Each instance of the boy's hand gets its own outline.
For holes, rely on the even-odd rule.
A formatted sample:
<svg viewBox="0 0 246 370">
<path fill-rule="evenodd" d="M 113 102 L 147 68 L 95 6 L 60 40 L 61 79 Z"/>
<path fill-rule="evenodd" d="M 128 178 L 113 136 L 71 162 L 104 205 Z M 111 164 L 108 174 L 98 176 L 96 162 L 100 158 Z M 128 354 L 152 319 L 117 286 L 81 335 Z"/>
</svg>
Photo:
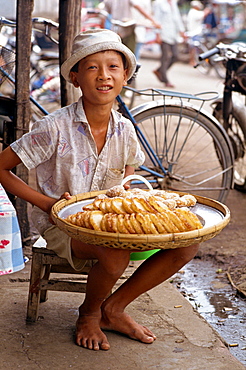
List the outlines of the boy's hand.
<svg viewBox="0 0 246 370">
<path fill-rule="evenodd" d="M 72 196 L 71 196 L 69 192 L 64 192 L 66 193 L 62 194 L 59 200 L 64 199 L 68 200 L 71 199 Z"/>
<path fill-rule="evenodd" d="M 66 192 L 62 194 L 58 200 L 54 200 L 54 203 L 52 204 L 48 213 L 49 215 L 49 222 L 54 225 L 55 224 L 51 217 L 51 209 L 54 204 L 59 201 L 63 199 L 69 200 L 72 197 L 69 192 Z"/>
<path fill-rule="evenodd" d="M 126 190 L 130 189 L 130 182 L 124 184 L 124 189 Z"/>
</svg>

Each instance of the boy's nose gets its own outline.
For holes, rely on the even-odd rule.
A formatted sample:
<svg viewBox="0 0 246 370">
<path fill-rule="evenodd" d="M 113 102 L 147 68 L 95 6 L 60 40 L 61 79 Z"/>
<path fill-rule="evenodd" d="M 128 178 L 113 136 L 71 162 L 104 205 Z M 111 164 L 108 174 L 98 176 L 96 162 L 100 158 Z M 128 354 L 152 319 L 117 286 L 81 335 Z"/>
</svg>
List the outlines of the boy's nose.
<svg viewBox="0 0 246 370">
<path fill-rule="evenodd" d="M 98 77 L 98 79 L 102 80 L 106 80 L 110 78 L 110 74 L 108 73 L 106 69 L 102 68 L 99 70 Z"/>
</svg>

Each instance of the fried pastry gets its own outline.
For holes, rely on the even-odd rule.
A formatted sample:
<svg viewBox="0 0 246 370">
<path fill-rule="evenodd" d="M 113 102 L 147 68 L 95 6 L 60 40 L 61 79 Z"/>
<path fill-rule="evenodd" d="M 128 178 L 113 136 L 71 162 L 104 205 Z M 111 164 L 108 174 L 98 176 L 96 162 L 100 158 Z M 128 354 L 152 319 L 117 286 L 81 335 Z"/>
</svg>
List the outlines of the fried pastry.
<svg viewBox="0 0 246 370">
<path fill-rule="evenodd" d="M 111 188 L 106 191 L 106 196 L 111 197 L 109 198 L 118 197 L 124 197 L 126 196 L 126 192 L 127 192 L 122 185 L 117 185 Z"/>
<path fill-rule="evenodd" d="M 135 234 L 135 232 L 136 234 L 135 229 L 131 221 L 130 214 L 125 214 L 124 217 L 123 221 L 125 226 L 130 234 Z"/>
<path fill-rule="evenodd" d="M 144 234 L 144 231 L 139 222 L 136 218 L 136 214 L 132 213 L 131 213 L 130 217 L 130 221 L 132 225 L 135 230 L 135 233 L 140 234 Z"/>
<path fill-rule="evenodd" d="M 90 212 L 90 217 L 89 219 L 90 223 L 92 226 L 94 230 L 102 231 L 101 228 L 101 222 L 104 214 L 100 211 L 94 211 Z"/>
<path fill-rule="evenodd" d="M 193 195 L 187 194 L 186 194 L 182 196 L 176 200 L 177 206 L 181 207 L 183 206 L 187 207 L 194 206 L 196 203 L 196 199 Z"/>
<path fill-rule="evenodd" d="M 160 234 L 184 232 L 202 228 L 202 224 L 196 215 L 192 213 L 189 209 L 184 208 L 180 208 L 173 211 L 169 210 L 159 213 L 155 213 L 141 212 L 128 214 L 124 213 L 119 214 L 115 213 L 104 213 L 100 211 L 91 211 L 79 212 L 75 215 L 68 216 L 66 220 L 75 225 L 98 231 L 103 231 L 127 234 Z"/>
<path fill-rule="evenodd" d="M 131 234 L 161 234 L 187 232 L 192 230 L 199 229 L 203 227 L 199 219 L 188 207 L 193 207 L 196 203 L 196 199 L 193 195 L 187 194 L 180 196 L 179 194 L 162 190 L 155 190 L 147 191 L 140 189 L 133 189 L 126 191 L 122 186 L 117 186 L 107 190 L 106 195 L 102 194 L 94 199 L 92 203 L 88 204 L 83 207 L 83 212 L 78 212 L 77 214 L 68 216 L 66 220 L 74 225 L 89 229 L 114 233 Z"/>
<path fill-rule="evenodd" d="M 111 202 L 111 208 L 113 213 L 121 214 L 122 213 L 127 213 L 123 205 L 123 198 L 120 198 L 116 197 L 118 198 L 113 198 Z"/>
</svg>

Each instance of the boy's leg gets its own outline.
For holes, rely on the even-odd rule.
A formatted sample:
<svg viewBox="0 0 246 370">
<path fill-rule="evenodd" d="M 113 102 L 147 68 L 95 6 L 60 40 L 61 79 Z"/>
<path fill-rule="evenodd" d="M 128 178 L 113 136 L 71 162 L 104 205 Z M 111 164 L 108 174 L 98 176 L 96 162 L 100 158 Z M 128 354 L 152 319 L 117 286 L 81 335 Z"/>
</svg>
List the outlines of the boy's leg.
<svg viewBox="0 0 246 370">
<path fill-rule="evenodd" d="M 192 246 L 174 249 L 162 250 L 156 253 L 143 262 L 130 278 L 122 285 L 103 303 L 102 310 L 102 316 L 101 327 L 105 329 L 117 331 L 127 335 L 132 338 L 147 343 L 152 343 L 155 339 L 155 335 L 146 328 L 138 324 L 128 315 L 123 311 L 129 303 L 130 303 L 143 293 L 155 287 L 169 278 L 193 258 L 197 253 L 199 245 L 197 244 Z"/>
<path fill-rule="evenodd" d="M 108 350 L 110 346 L 105 335 L 101 330 L 100 326 L 101 316 L 101 305 L 110 292 L 113 287 L 126 268 L 129 262 L 130 251 L 117 249 L 113 249 L 83 244 L 74 240 L 72 242 L 72 252 L 75 257 L 83 259 L 97 259 L 98 261 L 92 268 L 88 276 L 85 299 L 79 310 L 79 317 L 76 326 L 76 343 L 86 348 L 97 350 L 101 349 Z"/>
</svg>

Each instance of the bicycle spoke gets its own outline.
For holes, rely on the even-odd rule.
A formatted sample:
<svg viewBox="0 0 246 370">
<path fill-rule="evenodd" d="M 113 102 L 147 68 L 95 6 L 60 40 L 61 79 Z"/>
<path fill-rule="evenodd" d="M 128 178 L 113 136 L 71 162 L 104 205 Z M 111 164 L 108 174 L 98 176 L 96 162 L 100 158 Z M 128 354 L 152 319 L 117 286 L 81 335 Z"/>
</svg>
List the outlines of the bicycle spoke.
<svg viewBox="0 0 246 370">
<path fill-rule="evenodd" d="M 225 199 L 231 184 L 233 171 L 230 154 L 227 143 L 219 130 L 210 119 L 201 114 L 199 109 L 197 110 L 190 108 L 182 104 L 171 106 L 172 105 L 159 106 L 141 113 L 135 117 L 138 124 L 138 128 L 149 144 L 152 148 L 165 170 L 167 175 L 163 177 L 163 171 L 155 160 L 155 167 L 150 161 L 149 156 L 144 145 L 142 145 L 143 149 L 146 153 L 145 167 L 141 167 L 142 171 L 147 167 L 148 179 L 153 175 L 152 180 L 156 182 L 156 187 L 179 190 L 203 195 L 220 200 Z"/>
</svg>

